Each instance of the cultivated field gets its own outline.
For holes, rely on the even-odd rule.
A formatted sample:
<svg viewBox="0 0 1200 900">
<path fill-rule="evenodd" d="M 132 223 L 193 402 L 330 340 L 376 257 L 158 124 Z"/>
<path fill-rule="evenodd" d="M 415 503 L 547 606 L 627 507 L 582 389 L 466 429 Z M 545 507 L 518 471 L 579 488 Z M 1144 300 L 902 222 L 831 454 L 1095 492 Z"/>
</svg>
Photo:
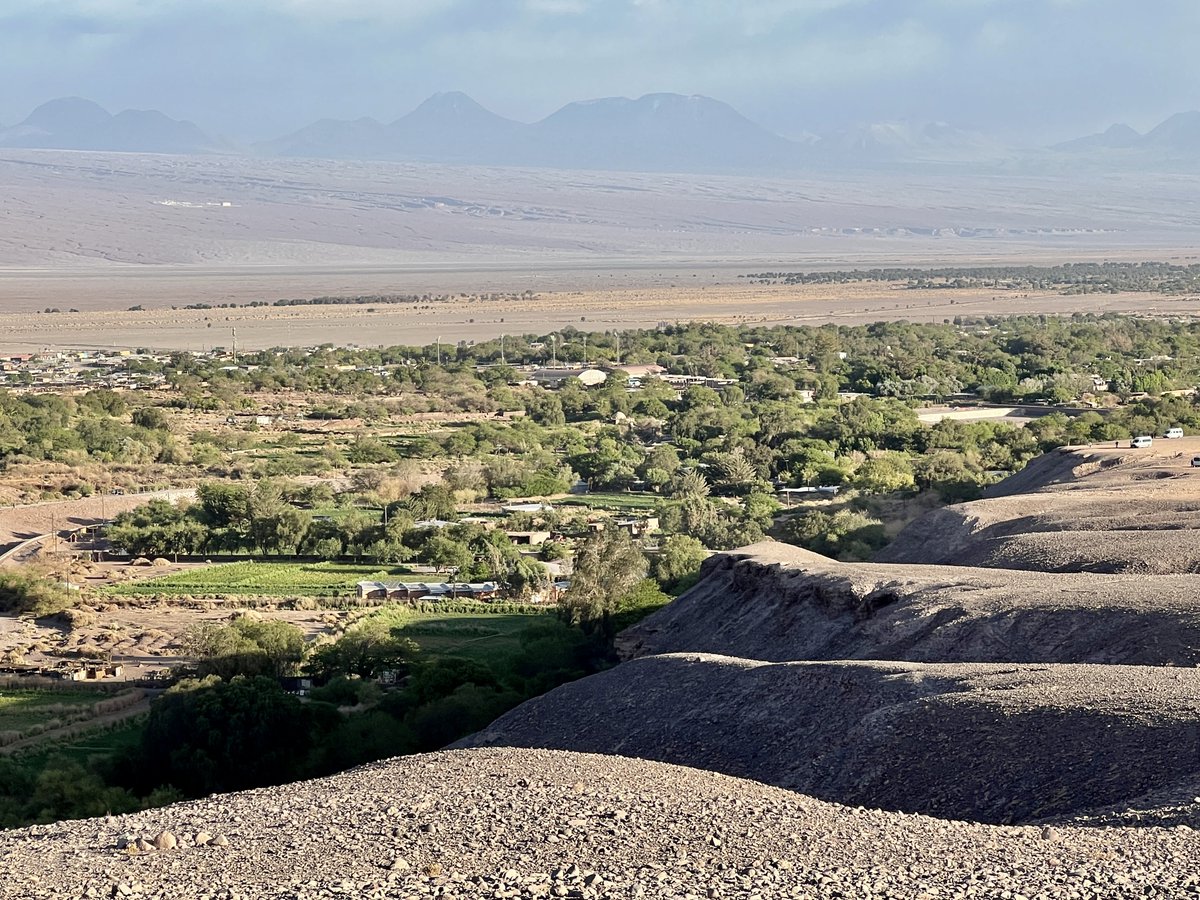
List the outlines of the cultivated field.
<svg viewBox="0 0 1200 900">
<path fill-rule="evenodd" d="M 377 566 L 325 562 L 315 563 L 296 563 L 246 561 L 223 564 L 191 566 L 181 571 L 159 577 L 128 582 L 111 587 L 111 593 L 120 596 L 192 596 L 225 597 L 253 596 L 274 597 L 346 597 L 355 595 L 357 582 L 365 580 L 414 581 L 437 580 L 437 576 L 413 574 L 404 569 L 381 568 Z"/>
<path fill-rule="evenodd" d="M 43 690 L 20 688 L 0 688 L 0 732 L 23 732 L 35 725 L 58 719 L 68 713 L 81 710 L 101 700 L 111 697 L 111 693 L 83 688 L 66 690 Z"/>
<path fill-rule="evenodd" d="M 548 612 L 501 614 L 489 614 L 484 611 L 477 615 L 466 613 L 413 613 L 409 624 L 404 625 L 400 631 L 401 636 L 409 638 L 419 646 L 421 658 L 455 657 L 467 658 L 486 663 L 516 652 L 521 648 L 520 633 L 539 620 L 554 613 Z"/>
</svg>

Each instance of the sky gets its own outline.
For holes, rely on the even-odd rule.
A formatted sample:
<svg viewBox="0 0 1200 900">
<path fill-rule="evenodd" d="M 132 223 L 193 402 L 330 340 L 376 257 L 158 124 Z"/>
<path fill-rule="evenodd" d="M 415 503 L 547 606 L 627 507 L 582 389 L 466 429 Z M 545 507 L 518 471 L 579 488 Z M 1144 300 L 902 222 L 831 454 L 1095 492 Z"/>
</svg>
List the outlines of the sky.
<svg viewBox="0 0 1200 900">
<path fill-rule="evenodd" d="M 276 137 L 323 117 L 396 119 L 435 91 L 462 90 L 498 114 L 533 122 L 572 100 L 667 91 L 716 97 L 785 136 L 880 121 L 942 121 L 1031 145 L 1074 137 L 1122 120 L 1144 131 L 1173 112 L 1200 107 L 1200 58 L 1191 45 L 1200 23 L 1197 0 L 745 0 L 0 0 L 0 125 L 13 125 L 38 104 L 60 96 L 85 96 L 111 109 L 154 108 L 195 122 L 211 133 L 246 141 Z"/>
</svg>

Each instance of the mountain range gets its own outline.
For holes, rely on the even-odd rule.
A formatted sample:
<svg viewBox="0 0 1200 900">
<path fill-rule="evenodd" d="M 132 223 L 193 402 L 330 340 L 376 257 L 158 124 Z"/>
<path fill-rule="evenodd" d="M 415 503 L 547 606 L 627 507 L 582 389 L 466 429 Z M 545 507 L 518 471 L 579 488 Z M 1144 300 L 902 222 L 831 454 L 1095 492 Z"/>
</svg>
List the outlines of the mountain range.
<svg viewBox="0 0 1200 900">
<path fill-rule="evenodd" d="M 638 99 L 610 98 L 570 103 L 539 122 L 528 125 L 493 114 L 461 92 L 435 94 L 410 113 L 386 125 L 370 118 L 351 121 L 323 120 L 284 137 L 255 145 L 254 150 L 271 156 L 396 159 L 493 165 L 569 168 L 724 170 L 783 168 L 794 164 L 799 146 L 750 121 L 728 105 L 706 97 L 651 93 Z"/>
<path fill-rule="evenodd" d="M 1124 124 L 1047 148 L 1015 149 L 985 135 L 941 123 L 875 123 L 789 140 L 755 123 L 729 105 L 707 97 L 657 92 L 634 99 L 619 97 L 572 102 L 534 124 L 518 122 L 492 113 L 461 92 L 437 93 L 409 113 L 387 124 L 371 117 L 352 120 L 325 119 L 278 138 L 243 147 L 207 135 L 192 122 L 173 119 L 156 110 L 127 110 L 114 114 L 83 98 L 63 98 L 41 105 L 19 124 L 0 130 L 0 148 L 88 150 L 180 154 L 235 153 L 275 157 L 413 161 L 459 164 L 646 171 L 763 173 L 894 165 L 1024 163 L 1031 167 L 1082 164 L 1148 167 L 1200 161 L 1200 111 L 1177 113 L 1144 135 Z"/>
<path fill-rule="evenodd" d="M 188 121 L 175 120 L 156 110 L 126 110 L 114 115 L 92 101 L 74 97 L 54 100 L 39 106 L 20 124 L 0 130 L 0 147 L 168 153 L 206 153 L 224 150 L 222 142 L 211 139 L 194 124 Z"/>
</svg>

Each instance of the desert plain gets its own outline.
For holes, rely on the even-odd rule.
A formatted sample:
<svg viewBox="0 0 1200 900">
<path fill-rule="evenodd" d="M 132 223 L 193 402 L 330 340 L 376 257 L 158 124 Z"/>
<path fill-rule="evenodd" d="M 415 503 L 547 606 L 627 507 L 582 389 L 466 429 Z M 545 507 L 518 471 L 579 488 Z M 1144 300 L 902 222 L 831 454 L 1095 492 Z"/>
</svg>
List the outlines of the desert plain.
<svg viewBox="0 0 1200 900">
<path fill-rule="evenodd" d="M 861 324 L 882 320 L 938 322 L 960 315 L 1070 314 L 1115 312 L 1165 316 L 1200 315 L 1200 297 L 1179 297 L 1140 293 L 1064 296 L 1054 290 L 1015 294 L 985 290 L 919 290 L 872 282 L 831 285 L 757 285 L 713 279 L 707 284 L 633 288 L 540 292 L 533 295 L 487 299 L 476 294 L 432 303 L 335 305 L 268 308 L 186 309 L 157 306 L 139 310 L 97 309 L 56 313 L 14 312 L 0 319 L 0 352 L 25 353 L 61 349 L 157 349 L 202 351 L 233 343 L 244 350 L 321 344 L 379 346 L 471 343 L 510 334 L 544 334 L 571 326 L 586 331 L 650 328 L 664 322 L 705 321 L 737 325 L 780 325 Z"/>
<path fill-rule="evenodd" d="M 663 320 L 779 324 L 859 323 L 883 318 L 937 321 L 962 314 L 1133 312 L 1165 316 L 1196 313 L 1200 298 L 1148 294 L 1061 296 L 1058 292 L 922 291 L 879 282 L 797 286 L 754 284 L 744 277 L 752 273 L 906 266 L 1054 264 L 1092 260 L 1196 261 L 1200 227 L 1192 212 L 1200 196 L 1200 178 L 1174 175 L 1061 172 L 850 171 L 791 178 L 453 167 L 417 164 L 10 150 L 0 152 L 0 352 L 30 352 L 61 347 L 203 349 L 236 343 L 247 349 L 281 345 L 453 343 L 556 330 L 652 327 Z M 280 299 L 429 294 L 429 303 L 245 308 Z"/>
</svg>

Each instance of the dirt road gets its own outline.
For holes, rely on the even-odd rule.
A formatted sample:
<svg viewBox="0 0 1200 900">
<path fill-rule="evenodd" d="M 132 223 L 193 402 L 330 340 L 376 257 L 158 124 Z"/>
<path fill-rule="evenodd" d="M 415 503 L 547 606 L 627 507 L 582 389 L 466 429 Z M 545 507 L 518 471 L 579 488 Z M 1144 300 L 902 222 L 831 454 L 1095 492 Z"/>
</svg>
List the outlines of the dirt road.
<svg viewBox="0 0 1200 900">
<path fill-rule="evenodd" d="M 115 514 L 132 509 L 154 498 L 175 500 L 196 495 L 193 489 L 174 489 L 133 494 L 117 495 L 102 495 L 74 500 L 53 501 L 37 504 L 0 508 L 0 546 L 9 548 L 0 558 L 0 565 L 18 562 L 23 558 L 23 547 L 32 550 L 56 533 L 61 537 L 78 528 L 103 522 Z"/>
</svg>

